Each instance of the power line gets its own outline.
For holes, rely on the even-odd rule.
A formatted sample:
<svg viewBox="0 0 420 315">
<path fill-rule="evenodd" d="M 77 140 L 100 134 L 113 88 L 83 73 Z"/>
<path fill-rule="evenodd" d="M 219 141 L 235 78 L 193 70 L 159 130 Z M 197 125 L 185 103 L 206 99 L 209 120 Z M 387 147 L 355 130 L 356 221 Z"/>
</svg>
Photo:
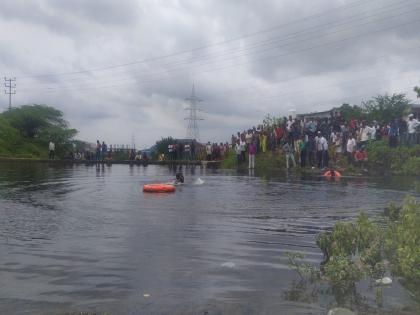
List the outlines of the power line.
<svg viewBox="0 0 420 315">
<path fill-rule="evenodd" d="M 55 76 L 60 76 L 78 74 L 93 72 L 98 71 L 103 71 L 107 70 L 126 66 L 130 66 L 136 64 L 140 64 L 164 59 L 197 51 L 206 49 L 208 48 L 222 45 L 247 38 L 271 32 L 278 29 L 304 21 L 308 21 L 308 19 L 313 19 L 324 15 L 328 12 L 331 12 L 345 8 L 357 7 L 357 6 L 365 4 L 367 0 L 360 0 L 350 3 L 346 4 L 324 11 L 315 14 L 309 15 L 299 19 L 290 22 L 277 25 L 269 28 L 246 34 L 236 37 L 222 41 L 194 48 L 188 50 L 184 50 L 165 55 L 155 57 L 146 59 L 119 64 L 109 66 L 86 69 L 76 71 L 53 73 L 48 74 L 28 75 L 19 76 L 19 78 L 35 78 Z"/>
<path fill-rule="evenodd" d="M 360 79 L 348 81 L 341 82 L 336 84 L 331 84 L 319 87 L 317 85 L 316 89 L 318 90 L 322 89 L 323 90 L 327 90 L 333 87 L 337 87 L 348 86 L 352 87 L 355 86 L 362 85 L 365 87 L 370 85 L 366 83 L 373 79 L 382 75 L 376 75 L 360 80 Z M 291 91 L 266 97 L 262 97 L 256 96 L 255 99 L 259 101 L 265 101 L 276 100 L 280 98 L 284 98 L 285 96 L 292 95 L 298 95 L 296 94 L 303 95 L 308 94 L 313 95 L 318 93 L 308 92 L 304 89 L 299 89 L 297 90 Z M 415 74 L 408 74 L 408 75 L 388 77 L 387 79 L 393 79 L 398 80 L 415 77 L 416 78 L 419 76 Z M 256 103 L 254 102 L 247 103 L 241 103 L 241 105 L 251 105 Z"/>
<path fill-rule="evenodd" d="M 233 51 L 237 55 L 219 60 L 215 60 L 214 62 L 221 62 L 231 60 L 235 60 L 239 57 L 247 56 L 252 54 L 251 49 L 257 49 L 270 44 L 286 41 L 299 36 L 300 35 L 304 35 L 317 34 L 320 30 L 315 29 L 325 26 L 330 26 L 338 22 L 336 21 L 328 23 L 314 26 L 309 29 L 309 31 L 305 29 L 290 34 L 285 37 L 270 39 L 255 43 L 251 46 Z M 386 20 L 392 18 L 396 18 L 413 12 L 412 7 L 409 11 L 401 12 L 397 15 L 385 16 L 380 16 L 377 11 L 373 14 L 361 17 L 360 16 L 352 17 L 346 21 L 342 19 L 335 26 L 342 26 L 347 24 L 351 24 L 349 28 L 340 29 L 322 34 L 323 37 L 330 36 L 334 34 L 353 29 L 355 27 L 361 27 L 372 23 L 376 23 L 381 20 Z M 281 45 L 269 46 L 265 49 L 261 49 L 254 53 L 263 53 L 271 50 L 289 46 L 292 44 L 297 44 L 301 42 L 306 42 L 314 37 L 310 37 Z M 178 68 L 180 67 L 166 70 L 162 72 L 158 73 L 147 74 L 148 79 L 151 75 L 154 76 L 165 75 L 172 72 L 175 72 L 189 69 L 190 67 Z M 129 78 L 124 78 L 116 80 L 109 80 L 99 83 L 110 83 L 124 81 L 130 81 L 136 78 L 141 78 L 146 75 L 146 74 L 139 76 L 133 76 Z M 200 62 L 207 59 L 212 58 L 212 56 L 206 56 L 208 57 L 190 62 L 186 59 L 181 63 L 175 63 L 175 65 L 180 64 L 180 65 L 184 64 Z M 367 18 L 368 22 L 361 24 L 351 25 L 352 22 L 360 20 L 366 20 Z M 213 61 L 208 62 L 195 65 L 195 67 L 201 67 L 211 65 Z M 389 6 L 381 7 L 387 9 L 385 12 L 390 10 L 390 7 L 397 5 L 401 5 L 401 3 L 397 3 Z M 75 87 L 73 84 L 59 88 L 61 89 Z M 221 57 L 225 55 L 230 55 L 229 51 L 215 57 Z M 413 3 L 407 6 L 406 2 L 402 2 L 406 5 L 399 8 L 403 8 L 410 7 Z M 250 53 L 238 54 L 238 52 L 245 52 L 248 51 Z M 373 17 L 379 17 L 377 20 L 372 20 Z M 80 87 L 86 87 L 86 84 L 80 85 Z M 391 10 L 395 13 L 395 7 Z M 161 79 L 156 80 L 160 81 Z"/>
<path fill-rule="evenodd" d="M 312 26 L 308 28 L 291 33 L 284 37 L 276 37 L 254 43 L 253 44 L 243 48 L 232 48 L 215 56 L 218 57 L 229 56 L 232 52 L 236 53 L 249 51 L 275 43 L 286 41 L 290 39 L 296 38 L 302 35 L 308 35 L 312 33 L 317 33 L 323 29 L 317 30 L 317 28 L 321 28 L 325 26 L 332 26 L 336 27 L 345 25 L 360 20 L 370 20 L 366 23 L 357 25 L 352 25 L 347 29 L 343 29 L 321 35 L 324 36 L 328 36 L 343 31 L 350 30 L 355 27 L 360 27 L 383 20 L 394 18 L 413 12 L 412 4 L 417 4 L 417 2 L 407 3 L 405 0 L 404 2 L 396 3 L 381 8 L 375 11 L 375 14 L 367 15 L 361 17 L 359 14 L 348 19 L 343 19 L 318 25 Z M 200 62 L 206 59 L 211 59 L 213 55 L 209 55 L 197 60 L 185 59 L 175 63 L 177 65 L 189 64 L 196 62 Z M 410 8 L 410 11 L 403 12 L 397 15 L 381 16 L 381 14 L 389 12 L 395 13 L 396 9 L 403 9 L 406 8 Z M 267 48 L 262 50 L 262 52 L 290 45 L 290 43 L 280 46 L 270 46 Z M 297 43 L 309 40 L 304 38 L 291 43 Z M 375 20 L 370 19 L 379 16 L 379 19 Z M 174 63 L 170 63 L 162 66 L 173 65 Z M 236 55 L 228 59 L 230 59 L 239 57 Z M 238 56 L 244 56 L 250 54 L 242 54 Z M 387 9 L 382 12 L 378 11 L 378 10 Z M 397 5 L 402 7 L 393 8 Z M 414 6 L 415 9 L 418 6 Z"/>
<path fill-rule="evenodd" d="M 216 96 L 216 100 L 217 99 L 221 98 L 224 94 L 231 93 L 238 93 L 242 91 L 246 91 L 255 88 L 255 86 L 253 85 L 247 85 L 249 86 L 238 87 L 240 88 L 228 89 L 224 90 L 220 92 L 218 92 L 218 95 Z M 277 85 L 281 83 L 287 82 L 302 78 L 302 75 L 294 75 L 296 76 L 292 76 L 278 80 L 267 83 L 267 84 L 272 85 Z M 374 65 L 372 66 L 364 67 L 364 70 L 360 72 L 361 74 L 373 69 L 379 67 L 378 65 Z M 390 56 L 386 55 L 381 55 L 376 57 L 376 60 L 388 57 Z M 399 64 L 399 62 L 391 61 L 387 60 L 387 65 L 394 64 Z M 415 47 L 411 48 L 412 50 L 416 50 L 420 49 L 420 45 Z M 383 76 L 382 74 L 380 75 L 375 75 L 375 77 L 379 76 Z"/>
<path fill-rule="evenodd" d="M 352 36 L 333 41 L 327 42 L 317 45 L 310 46 L 305 48 L 287 52 L 287 53 L 272 56 L 261 58 L 257 58 L 253 60 L 220 67 L 216 68 L 208 69 L 199 74 L 209 73 L 234 67 L 243 66 L 258 61 L 266 61 L 270 62 L 277 61 L 278 57 L 283 57 L 309 51 L 315 49 L 330 46 L 350 40 L 381 32 L 392 29 L 398 28 L 412 24 L 420 21 L 420 20 L 412 20 L 407 22 L 394 25 L 384 28 L 375 30 L 370 32 L 366 32 Z M 71 90 L 75 88 L 80 91 L 81 90 L 85 90 L 107 88 L 113 87 L 126 86 L 127 84 L 117 84 L 113 85 L 95 86 L 81 87 L 71 86 L 60 88 L 48 88 L 44 91 L 65 90 Z M 167 77 L 165 78 L 161 78 L 140 82 L 132 82 L 128 84 L 134 84 L 138 85 L 156 82 L 171 79 Z"/>
<path fill-rule="evenodd" d="M 8 78 L 4 77 L 4 81 L 6 82 L 4 84 L 6 88 L 5 91 L 4 89 L 6 96 L 8 93 L 9 97 L 9 110 L 11 110 L 11 96 L 14 94 L 16 94 L 16 78 L 11 79 L 13 78 L 6 79 Z M 13 88 L 13 93 L 12 91 Z"/>
</svg>

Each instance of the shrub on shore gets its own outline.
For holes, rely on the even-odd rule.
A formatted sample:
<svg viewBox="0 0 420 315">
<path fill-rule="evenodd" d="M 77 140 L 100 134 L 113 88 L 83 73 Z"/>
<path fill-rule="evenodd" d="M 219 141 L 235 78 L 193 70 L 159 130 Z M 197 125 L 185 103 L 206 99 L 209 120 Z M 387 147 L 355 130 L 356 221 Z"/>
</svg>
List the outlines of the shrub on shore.
<svg viewBox="0 0 420 315">
<path fill-rule="evenodd" d="M 324 259 L 319 268 L 297 260 L 304 257 L 289 253 L 289 266 L 297 272 L 301 279 L 306 276 L 310 282 L 321 280 L 327 281 L 334 289 L 344 292 L 349 288 L 354 288 L 356 283 L 363 279 L 369 279 L 374 286 L 383 284 L 385 273 L 390 272 L 401 280 L 402 285 L 412 292 L 413 296 L 420 298 L 420 240 L 420 204 L 412 197 L 406 197 L 401 207 L 391 204 L 385 211 L 385 221 L 375 222 L 361 212 L 355 222 L 337 222 L 331 230 L 319 234 L 316 239 L 316 243 L 322 252 Z"/>
<path fill-rule="evenodd" d="M 284 155 L 280 152 L 276 151 L 269 151 L 269 152 L 257 154 L 255 162 L 255 168 L 258 170 L 264 171 L 276 169 L 280 169 L 285 168 L 285 159 Z M 221 169 L 234 169 L 236 168 L 240 170 L 248 168 L 248 156 L 246 156 L 246 160 L 238 164 L 236 154 L 232 148 L 228 153 L 226 158 L 221 162 Z"/>
<path fill-rule="evenodd" d="M 63 118 L 63 113 L 55 108 L 43 105 L 25 105 L 23 106 L 14 108 L 0 113 L 0 156 L 6 157 L 45 158 L 48 156 L 48 144 L 50 140 L 54 141 L 56 145 L 56 155 L 60 156 L 64 156 L 72 150 L 72 146 L 71 139 L 76 135 L 77 131 L 68 127 L 68 123 Z"/>
<path fill-rule="evenodd" d="M 366 149 L 368 153 L 368 163 L 367 163 L 369 170 L 374 172 L 387 173 L 398 175 L 420 175 L 420 145 L 416 145 L 411 147 L 405 146 L 398 146 L 394 148 L 389 147 L 388 141 L 375 141 L 368 144 Z"/>
</svg>

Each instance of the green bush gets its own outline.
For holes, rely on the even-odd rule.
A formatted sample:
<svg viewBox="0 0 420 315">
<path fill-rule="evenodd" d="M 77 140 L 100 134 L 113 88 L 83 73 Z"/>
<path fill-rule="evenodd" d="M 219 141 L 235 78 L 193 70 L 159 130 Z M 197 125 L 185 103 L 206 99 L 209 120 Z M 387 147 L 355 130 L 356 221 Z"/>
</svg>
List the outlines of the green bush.
<svg viewBox="0 0 420 315">
<path fill-rule="evenodd" d="M 420 145 L 416 145 L 411 147 L 404 146 L 400 146 L 393 148 L 389 147 L 388 141 L 382 140 L 384 141 L 375 141 L 368 143 L 366 148 L 368 155 L 368 166 L 370 170 L 382 173 L 390 173 L 398 175 L 420 175 L 420 159 L 418 158 L 420 155 Z"/>
<path fill-rule="evenodd" d="M 412 197 L 407 197 L 404 202 L 399 215 L 398 220 L 390 222 L 390 225 L 387 232 L 387 236 L 385 246 L 387 254 L 391 262 L 394 272 L 409 280 L 420 283 L 420 204 Z"/>
<path fill-rule="evenodd" d="M 358 281 L 364 275 L 378 277 L 384 274 L 382 250 L 383 246 L 383 233 L 381 229 L 369 219 L 365 214 L 360 213 L 355 223 L 349 222 L 340 222 L 335 224 L 331 232 L 326 232 L 322 233 L 317 236 L 316 243 L 323 253 L 325 259 L 323 265 L 324 276 L 333 284 L 337 285 L 343 281 L 345 286 L 350 282 Z"/>
<path fill-rule="evenodd" d="M 384 212 L 389 219 L 386 227 L 382 226 L 374 222 L 362 213 L 358 216 L 356 222 L 340 222 L 335 224 L 331 231 L 323 232 L 317 236 L 316 243 L 324 255 L 324 260 L 321 270 L 328 281 L 335 285 L 358 281 L 363 275 L 375 279 L 382 278 L 386 271 L 386 267 L 390 265 L 393 272 L 397 275 L 403 277 L 408 283 L 420 283 L 420 204 L 412 197 L 407 197 L 401 208 L 391 203 Z M 387 258 L 390 264 L 386 263 Z"/>
<path fill-rule="evenodd" d="M 266 171 L 268 171 L 274 169 L 282 169 L 286 168 L 285 156 L 282 151 L 278 152 L 279 151 L 269 151 L 265 153 L 260 153 L 256 155 L 256 157 L 255 166 L 257 170 Z M 289 163 L 291 163 L 290 160 Z M 296 163 L 298 163 L 297 160 Z"/>
<path fill-rule="evenodd" d="M 230 149 L 227 154 L 226 158 L 221 162 L 221 168 L 224 169 L 234 169 L 236 166 L 237 168 L 237 160 L 235 151 L 232 149 Z"/>
<path fill-rule="evenodd" d="M 56 147 L 56 155 L 59 157 L 67 157 L 73 148 L 72 139 L 76 134 L 77 130 L 68 128 L 67 122 L 62 118 L 62 112 L 51 107 L 40 105 L 25 105 L 23 106 L 14 108 L 0 113 L 0 156 L 7 157 L 30 158 L 46 158 L 48 155 L 48 144 L 50 140 L 54 140 Z"/>
<path fill-rule="evenodd" d="M 333 286 L 346 287 L 351 283 L 359 281 L 363 274 L 359 267 L 351 260 L 346 256 L 337 255 L 331 258 L 329 262 L 324 265 L 324 275 Z"/>
<path fill-rule="evenodd" d="M 409 157 L 406 161 L 402 166 L 401 169 L 401 173 L 405 175 L 416 175 L 416 176 L 420 175 L 420 157 L 419 157 L 413 156 L 415 157 Z"/>
</svg>

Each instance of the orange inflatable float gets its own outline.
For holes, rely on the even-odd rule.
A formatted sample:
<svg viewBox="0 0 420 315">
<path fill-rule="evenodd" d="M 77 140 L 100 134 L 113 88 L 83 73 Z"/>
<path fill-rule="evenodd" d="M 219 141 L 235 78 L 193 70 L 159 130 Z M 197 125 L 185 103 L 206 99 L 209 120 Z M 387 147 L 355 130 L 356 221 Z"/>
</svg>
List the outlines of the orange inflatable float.
<svg viewBox="0 0 420 315">
<path fill-rule="evenodd" d="M 341 173 L 337 171 L 333 170 L 329 170 L 327 171 L 322 175 L 325 177 L 332 178 L 336 177 L 337 178 L 341 177 Z"/>
<path fill-rule="evenodd" d="M 143 192 L 160 193 L 168 193 L 175 192 L 175 186 L 171 184 L 147 184 L 143 186 Z"/>
</svg>

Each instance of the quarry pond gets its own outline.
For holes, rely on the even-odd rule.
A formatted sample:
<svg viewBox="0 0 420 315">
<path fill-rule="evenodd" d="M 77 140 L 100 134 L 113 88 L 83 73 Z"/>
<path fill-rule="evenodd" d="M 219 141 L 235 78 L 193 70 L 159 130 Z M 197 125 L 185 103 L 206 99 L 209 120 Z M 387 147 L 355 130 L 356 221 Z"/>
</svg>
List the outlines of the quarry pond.
<svg viewBox="0 0 420 315">
<path fill-rule="evenodd" d="M 340 181 L 328 181 L 321 177 L 279 173 L 263 174 L 203 168 L 199 166 L 182 167 L 186 184 L 176 187 L 176 193 L 160 194 L 142 193 L 142 186 L 148 183 L 162 183 L 173 179 L 179 170 L 165 166 L 93 165 L 50 165 L 46 163 L 8 163 L 0 163 L 0 314 L 61 314 L 83 312 L 118 314 L 327 314 L 328 310 L 341 304 L 354 305 L 362 314 L 365 304 L 367 312 L 398 314 L 405 312 L 414 314 L 419 311 L 418 304 L 397 278 L 381 292 L 380 304 L 373 288 L 363 281 L 356 286 L 350 296 L 341 296 L 323 284 L 302 283 L 288 264 L 287 252 L 302 253 L 306 262 L 319 266 L 323 257 L 315 242 L 315 236 L 341 220 L 353 220 L 362 209 L 372 218 L 380 218 L 388 202 L 401 203 L 407 193 L 417 196 L 415 180 L 396 178 L 343 177 Z"/>
</svg>

